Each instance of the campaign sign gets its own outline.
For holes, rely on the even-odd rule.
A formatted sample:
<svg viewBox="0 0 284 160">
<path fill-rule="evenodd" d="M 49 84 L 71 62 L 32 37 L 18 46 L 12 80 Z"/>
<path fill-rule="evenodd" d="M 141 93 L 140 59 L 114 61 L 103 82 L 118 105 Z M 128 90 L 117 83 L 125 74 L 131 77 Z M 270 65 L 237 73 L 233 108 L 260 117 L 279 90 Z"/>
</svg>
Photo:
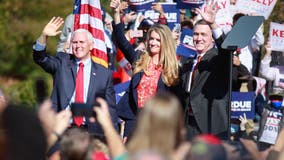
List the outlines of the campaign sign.
<svg viewBox="0 0 284 160">
<path fill-rule="evenodd" d="M 176 23 L 180 23 L 180 15 L 179 11 L 176 7 L 176 3 L 159 3 L 161 4 L 164 11 L 164 13 L 168 23 L 168 27 L 171 29 L 173 29 L 173 28 Z M 158 22 L 159 17 L 159 13 L 153 10 L 149 9 L 148 9 L 144 11 L 144 16 L 145 18 L 149 18 L 155 22 Z"/>
<path fill-rule="evenodd" d="M 127 82 L 116 84 L 118 85 L 114 85 L 115 95 L 116 99 L 116 103 L 118 103 L 121 98 L 125 93 L 126 89 L 129 87 L 130 81 L 127 81 Z"/>
<path fill-rule="evenodd" d="M 273 110 L 269 111 L 264 127 L 262 135 L 260 137 L 259 141 L 271 144 L 275 144 L 279 131 L 280 127 L 279 128 L 280 122 L 281 120 L 283 115 L 282 115 L 281 111 L 271 111 Z"/>
<path fill-rule="evenodd" d="M 137 12 L 143 12 L 143 11 L 151 9 L 152 4 L 153 2 L 157 2 L 157 0 L 129 0 L 128 3 L 130 9 Z"/>
<path fill-rule="evenodd" d="M 254 97 L 254 92 L 232 92 L 231 110 L 231 118 L 235 118 L 237 119 L 245 113 L 247 118 L 250 119 L 254 119 L 255 115 Z"/>
<path fill-rule="evenodd" d="M 267 20 L 273 9 L 277 1 L 278 0 L 237 0 L 235 6 L 237 11 L 242 13 L 251 15 L 252 13 L 253 15 L 255 14 L 259 16 L 264 16 L 266 20 Z"/>
<path fill-rule="evenodd" d="M 232 16 L 231 9 L 230 0 L 215 0 L 216 4 L 215 7 L 217 10 L 216 18 L 215 19 L 216 22 L 226 33 L 232 29 L 232 24 L 233 24 L 232 20 Z M 207 6 L 206 7 L 206 3 L 201 6 L 202 10 L 205 10 Z M 199 15 L 198 14 L 198 19 L 202 19 L 203 18 Z M 212 0 L 210 0 L 208 4 L 210 4 Z"/>
<path fill-rule="evenodd" d="M 204 0 L 177 0 L 177 8 L 182 9 L 186 9 L 197 8 L 201 6 L 203 3 L 204 5 Z"/>
<path fill-rule="evenodd" d="M 180 39 L 180 44 L 177 48 L 177 52 L 176 50 L 177 55 L 181 55 L 183 56 L 192 58 L 196 56 L 197 53 L 193 43 L 193 31 L 190 29 L 183 29 Z"/>
<path fill-rule="evenodd" d="M 270 25 L 270 30 L 269 35 L 271 47 L 272 50 L 277 51 L 282 51 L 280 52 L 284 51 L 284 25 L 282 24 L 271 22 Z"/>
</svg>

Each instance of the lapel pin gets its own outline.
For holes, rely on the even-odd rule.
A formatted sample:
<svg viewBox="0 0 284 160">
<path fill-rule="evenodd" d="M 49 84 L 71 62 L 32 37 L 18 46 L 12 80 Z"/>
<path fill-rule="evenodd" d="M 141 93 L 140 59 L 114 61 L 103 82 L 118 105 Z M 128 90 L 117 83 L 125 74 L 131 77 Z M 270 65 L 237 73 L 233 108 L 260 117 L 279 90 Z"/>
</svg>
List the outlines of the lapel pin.
<svg viewBox="0 0 284 160">
<path fill-rule="evenodd" d="M 96 73 L 94 71 L 93 75 L 96 76 Z"/>
</svg>

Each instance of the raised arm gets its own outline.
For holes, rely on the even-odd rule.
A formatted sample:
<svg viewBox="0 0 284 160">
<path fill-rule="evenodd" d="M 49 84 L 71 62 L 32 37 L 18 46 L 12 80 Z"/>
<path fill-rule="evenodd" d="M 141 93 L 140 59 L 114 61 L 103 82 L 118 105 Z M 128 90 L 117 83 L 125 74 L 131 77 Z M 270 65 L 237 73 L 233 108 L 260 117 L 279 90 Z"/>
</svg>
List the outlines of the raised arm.
<svg viewBox="0 0 284 160">
<path fill-rule="evenodd" d="M 42 103 L 38 112 L 38 116 L 41 122 L 41 124 L 44 130 L 47 137 L 48 147 L 48 149 L 54 145 L 56 141 L 60 140 L 60 138 L 63 133 L 67 128 L 69 125 L 69 124 L 71 117 L 72 114 L 70 110 L 63 110 L 58 113 L 57 113 L 52 109 L 52 105 L 51 101 L 47 100 Z"/>
<path fill-rule="evenodd" d="M 159 16 L 158 23 L 161 24 L 167 25 L 168 23 L 164 13 L 164 11 L 162 7 L 161 3 L 153 3 L 152 5 L 152 9 L 153 9 L 159 13 Z"/>
<path fill-rule="evenodd" d="M 54 74 L 59 65 L 60 61 L 59 59 L 52 56 L 46 54 L 46 45 L 48 37 L 53 36 L 55 36 L 61 33 L 61 31 L 59 31 L 59 29 L 62 25 L 64 22 L 62 18 L 58 17 L 53 17 L 45 26 L 41 34 L 33 46 L 33 57 L 34 61 L 38 64 L 47 72 Z"/>
<path fill-rule="evenodd" d="M 121 22 L 120 17 L 120 0 L 111 0 L 110 5 L 110 6 L 113 10 L 114 16 L 114 20 L 113 33 L 115 41 L 118 46 L 118 47 L 122 52 L 127 60 L 132 64 L 136 61 L 137 57 L 137 53 L 135 52 L 134 48 L 129 42 L 126 38 L 124 32 L 124 26 Z"/>
<path fill-rule="evenodd" d="M 217 4 L 218 3 L 213 0 L 212 0 L 210 4 L 208 0 L 206 0 L 206 8 L 203 10 L 199 9 L 201 8 L 196 8 L 197 13 L 199 13 L 201 15 L 202 19 L 206 21 L 210 26 L 212 30 L 214 30 L 218 28 L 219 28 L 219 27 L 216 22 L 215 20 L 217 12 L 216 6 Z"/>
<path fill-rule="evenodd" d="M 38 37 L 38 41 L 41 45 L 45 45 L 47 41 L 47 38 L 50 36 L 55 36 L 61 33 L 61 30 L 58 29 L 63 25 L 64 21 L 61 17 L 53 17 L 44 28 L 42 31 L 42 32 L 39 38 Z"/>
<path fill-rule="evenodd" d="M 113 125 L 111 119 L 109 112 L 108 106 L 105 100 L 101 98 L 97 98 L 97 102 L 101 105 L 100 106 L 96 106 L 94 107 L 94 111 L 95 111 L 97 116 L 96 119 L 100 125 L 101 125 L 104 132 L 108 147 L 110 151 L 112 158 L 117 157 L 121 155 L 126 152 L 126 149 L 120 138 L 119 134 L 118 134 Z"/>
<path fill-rule="evenodd" d="M 260 75 L 266 79 L 272 81 L 274 81 L 280 73 L 279 74 L 279 69 L 277 68 L 270 67 L 270 63 L 272 58 L 271 55 L 272 52 L 270 43 L 269 40 L 265 46 L 265 50 L 266 52 L 262 60 L 261 59 L 260 68 Z"/>
<path fill-rule="evenodd" d="M 201 8 L 196 8 L 195 11 L 200 14 L 203 20 L 207 22 L 210 26 L 212 30 L 214 39 L 215 39 L 215 42 L 218 48 L 218 49 L 222 50 L 221 45 L 223 42 L 225 38 L 225 36 L 222 30 L 217 24 L 215 20 L 216 19 L 216 15 L 218 10 L 216 8 L 217 2 L 216 2 L 213 0 L 212 0 L 210 4 L 208 0 L 206 0 L 206 8 L 203 10 L 199 9 Z"/>
</svg>

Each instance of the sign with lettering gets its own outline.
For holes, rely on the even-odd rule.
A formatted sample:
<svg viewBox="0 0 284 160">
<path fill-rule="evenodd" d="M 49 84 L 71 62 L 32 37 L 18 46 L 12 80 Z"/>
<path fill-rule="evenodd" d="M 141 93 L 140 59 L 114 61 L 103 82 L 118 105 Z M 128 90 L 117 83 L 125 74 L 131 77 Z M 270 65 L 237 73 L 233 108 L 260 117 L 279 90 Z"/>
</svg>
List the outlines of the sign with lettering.
<svg viewBox="0 0 284 160">
<path fill-rule="evenodd" d="M 179 11 L 176 7 L 176 3 L 161 3 L 162 7 L 164 11 L 164 13 L 168 23 L 168 27 L 172 30 L 175 24 L 176 23 L 180 23 L 180 15 Z M 145 10 L 144 12 L 144 16 L 145 18 L 149 18 L 155 22 L 158 22 L 159 14 L 160 13 L 153 11 L 155 10 Z"/>
<path fill-rule="evenodd" d="M 197 54 L 196 50 L 193 43 L 193 31 L 189 29 L 183 29 L 180 40 L 180 44 L 177 48 L 177 52 L 176 50 L 177 55 L 182 55 L 182 56 L 194 58 Z"/>
<path fill-rule="evenodd" d="M 278 111 L 271 111 L 273 110 L 269 111 L 267 119 L 265 123 L 264 129 L 259 141 L 271 144 L 275 144 L 275 142 L 277 138 L 279 131 L 279 124 L 281 120 L 283 115 L 282 114 L 280 110 Z"/>
<path fill-rule="evenodd" d="M 137 12 L 143 12 L 143 11 L 151 9 L 152 4 L 153 2 L 157 2 L 157 0 L 130 0 L 128 1 L 129 7 L 130 9 Z"/>
<path fill-rule="evenodd" d="M 271 49 L 275 51 L 284 51 L 284 24 L 282 24 L 271 22 L 270 25 L 270 29 L 269 36 L 271 45 Z"/>
<path fill-rule="evenodd" d="M 245 113 L 247 118 L 249 119 L 253 119 L 255 115 L 254 98 L 254 92 L 232 92 L 231 110 L 231 118 L 235 118 L 237 119 L 242 115 Z"/>
<path fill-rule="evenodd" d="M 267 20 L 269 16 L 270 15 L 277 1 L 278 0 L 237 0 L 236 5 L 236 10 L 245 14 L 250 14 L 248 15 L 255 14 L 259 16 L 264 16 Z"/>
<path fill-rule="evenodd" d="M 118 103 L 123 95 L 125 94 L 125 92 L 129 86 L 130 82 L 131 81 L 127 81 L 123 83 L 121 83 L 114 85 L 115 95 L 116 99 L 116 103 Z"/>
<path fill-rule="evenodd" d="M 203 3 L 204 5 L 204 0 L 177 0 L 177 8 L 182 9 L 186 9 L 197 8 L 201 6 Z"/>
<path fill-rule="evenodd" d="M 217 9 L 217 12 L 215 20 L 218 25 L 225 31 L 226 31 L 226 33 L 232 29 L 232 15 L 230 3 L 230 0 L 215 0 L 216 4 L 215 8 Z M 206 8 L 206 2 L 202 7 L 203 10 L 207 9 Z M 201 17 L 202 16 L 198 15 L 198 19 L 201 19 Z M 210 0 L 209 3 L 210 4 L 212 0 Z"/>
</svg>

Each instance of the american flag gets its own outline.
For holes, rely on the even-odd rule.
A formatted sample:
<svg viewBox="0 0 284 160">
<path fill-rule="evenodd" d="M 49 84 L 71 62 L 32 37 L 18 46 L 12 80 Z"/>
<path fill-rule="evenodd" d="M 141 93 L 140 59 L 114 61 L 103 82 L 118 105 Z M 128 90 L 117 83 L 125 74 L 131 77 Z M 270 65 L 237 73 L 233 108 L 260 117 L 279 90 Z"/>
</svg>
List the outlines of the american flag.
<svg viewBox="0 0 284 160">
<path fill-rule="evenodd" d="M 102 65 L 106 67 L 107 69 L 108 65 L 108 62 L 106 46 L 105 41 L 104 28 L 102 20 L 102 16 L 101 9 L 100 0 L 75 0 L 74 3 L 74 12 L 73 10 L 74 18 L 74 31 L 80 28 L 86 29 L 90 31 L 92 34 L 94 38 L 94 48 L 91 52 L 92 57 L 93 61 Z"/>
</svg>

